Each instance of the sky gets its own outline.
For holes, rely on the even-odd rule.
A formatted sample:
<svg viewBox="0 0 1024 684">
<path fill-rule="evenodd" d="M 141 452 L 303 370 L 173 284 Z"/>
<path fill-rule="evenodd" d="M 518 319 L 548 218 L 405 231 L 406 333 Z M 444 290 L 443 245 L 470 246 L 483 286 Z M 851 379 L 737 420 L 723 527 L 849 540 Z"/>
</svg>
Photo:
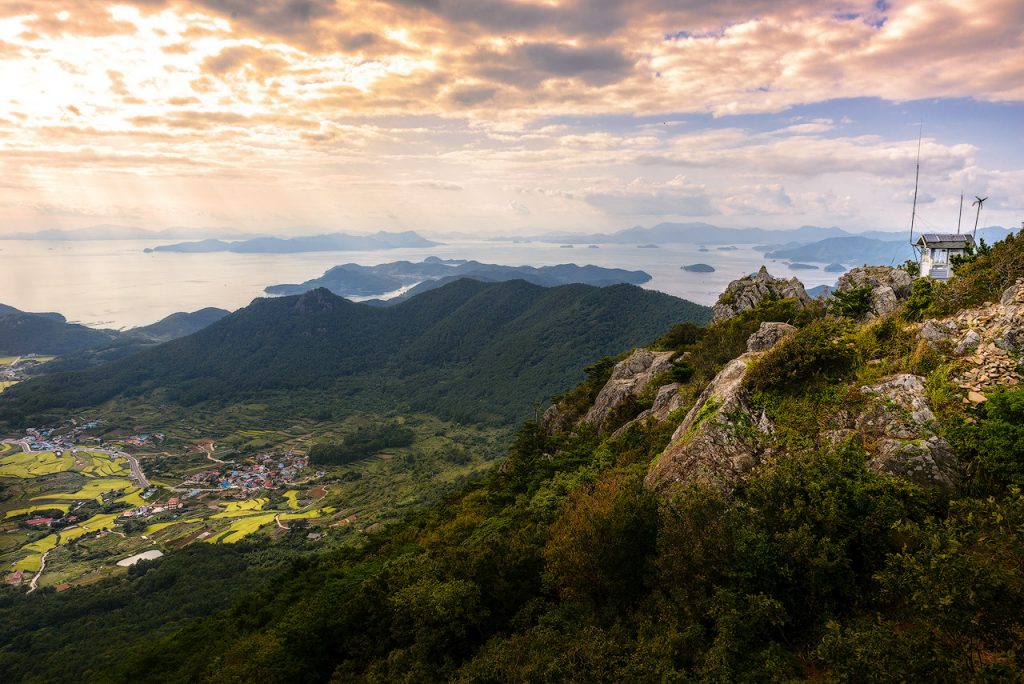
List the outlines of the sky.
<svg viewBox="0 0 1024 684">
<path fill-rule="evenodd" d="M 288 234 L 333 231 L 417 230 L 429 234 L 509 235 L 548 231 L 605 231 L 669 221 L 780 228 L 814 225 L 900 230 L 908 227 L 920 135 L 919 226 L 931 230 L 955 229 L 961 192 L 967 195 L 965 221 L 974 222 L 973 196 L 987 196 L 980 225 L 1020 226 L 1024 218 L 1024 3 L 1019 0 L 716 0 L 126 0 L 0 0 L 0 233 L 106 224 Z"/>
</svg>

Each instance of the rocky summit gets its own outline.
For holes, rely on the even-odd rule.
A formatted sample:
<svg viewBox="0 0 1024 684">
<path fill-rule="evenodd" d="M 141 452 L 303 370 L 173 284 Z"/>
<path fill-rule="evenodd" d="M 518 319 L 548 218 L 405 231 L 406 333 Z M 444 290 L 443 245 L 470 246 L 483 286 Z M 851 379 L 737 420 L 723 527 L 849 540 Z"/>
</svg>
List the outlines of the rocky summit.
<svg viewBox="0 0 1024 684">
<path fill-rule="evenodd" d="M 772 277 L 765 266 L 761 266 L 757 273 L 731 282 L 719 298 L 714 307 L 714 321 L 726 320 L 755 307 L 766 298 L 783 299 L 792 299 L 802 306 L 806 306 L 812 301 L 801 282 L 795 277 L 788 279 Z"/>
<path fill-rule="evenodd" d="M 857 289 L 870 288 L 870 304 L 864 318 L 871 320 L 893 313 L 911 294 L 913 283 L 912 277 L 905 270 L 883 266 L 865 266 L 852 269 L 841 276 L 837 282 L 836 291 L 842 293 Z"/>
</svg>

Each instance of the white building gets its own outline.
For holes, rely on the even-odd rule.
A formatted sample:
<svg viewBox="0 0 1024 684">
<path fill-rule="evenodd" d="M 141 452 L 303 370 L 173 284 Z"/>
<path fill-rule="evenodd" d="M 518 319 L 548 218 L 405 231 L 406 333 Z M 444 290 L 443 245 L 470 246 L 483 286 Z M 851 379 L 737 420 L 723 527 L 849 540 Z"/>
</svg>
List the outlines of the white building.
<svg viewBox="0 0 1024 684">
<path fill-rule="evenodd" d="M 957 234 L 923 233 L 915 243 L 921 250 L 920 267 L 920 275 L 939 280 L 947 280 L 952 276 L 951 257 L 965 254 L 968 248 L 974 246 L 974 239 L 971 235 Z"/>
</svg>

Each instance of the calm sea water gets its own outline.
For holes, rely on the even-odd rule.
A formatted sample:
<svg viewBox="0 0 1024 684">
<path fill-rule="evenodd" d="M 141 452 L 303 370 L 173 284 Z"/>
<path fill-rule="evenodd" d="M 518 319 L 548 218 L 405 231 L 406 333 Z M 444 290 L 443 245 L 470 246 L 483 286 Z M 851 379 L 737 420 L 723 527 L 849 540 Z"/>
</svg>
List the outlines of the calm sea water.
<svg viewBox="0 0 1024 684">
<path fill-rule="evenodd" d="M 785 263 L 768 261 L 750 245 L 739 245 L 735 251 L 722 251 L 710 245 L 707 252 L 699 252 L 697 245 L 664 245 L 654 249 L 625 245 L 602 245 L 596 250 L 581 244 L 570 250 L 553 244 L 476 241 L 453 241 L 438 247 L 359 252 L 327 252 L 285 255 L 216 253 L 204 254 L 144 253 L 143 249 L 154 245 L 146 241 L 50 242 L 0 240 L 0 302 L 28 311 L 58 311 L 73 321 L 97 327 L 122 328 L 148 324 L 176 311 L 190 311 L 209 306 L 234 310 L 263 295 L 262 288 L 272 284 L 301 282 L 319 276 L 331 266 L 352 262 L 369 265 L 404 259 L 418 261 L 428 256 L 473 259 L 488 263 L 538 266 L 571 263 L 644 270 L 654 277 L 645 287 L 658 290 L 704 304 L 711 304 L 731 280 L 754 271 L 764 262 L 774 276 L 799 277 L 807 287 L 835 282 L 837 276 L 819 271 L 791 271 Z M 685 272 L 680 266 L 698 262 L 711 264 L 717 272 L 708 274 Z"/>
</svg>

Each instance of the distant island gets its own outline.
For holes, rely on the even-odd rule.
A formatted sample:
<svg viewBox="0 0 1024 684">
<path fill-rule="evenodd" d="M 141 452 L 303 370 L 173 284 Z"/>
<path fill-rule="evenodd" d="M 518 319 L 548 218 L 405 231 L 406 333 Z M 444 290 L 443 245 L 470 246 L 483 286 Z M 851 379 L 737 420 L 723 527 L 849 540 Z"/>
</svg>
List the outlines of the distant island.
<svg viewBox="0 0 1024 684">
<path fill-rule="evenodd" d="M 230 242 L 215 239 L 211 239 L 146 248 L 144 252 L 202 253 L 223 252 L 248 253 L 293 253 L 331 251 L 377 250 L 401 248 L 427 248 L 440 244 L 429 240 L 412 231 L 400 232 L 388 232 L 382 231 L 372 235 L 354 235 L 343 233 L 337 233 L 289 238 L 264 237 Z"/>
<path fill-rule="evenodd" d="M 546 287 L 576 283 L 600 286 L 623 284 L 639 285 L 651 281 L 651 276 L 645 272 L 585 265 L 568 264 L 541 267 L 496 265 L 464 260 L 429 257 L 421 262 L 398 261 L 371 266 L 350 263 L 330 268 L 323 276 L 298 284 L 282 284 L 265 287 L 265 293 L 273 295 L 293 295 L 319 288 L 325 288 L 335 294 L 346 297 L 379 297 L 392 294 L 392 301 L 398 301 L 462 278 L 468 278 L 489 282 L 521 280 Z"/>
<path fill-rule="evenodd" d="M 644 249 L 655 249 L 659 247 L 657 244 L 641 244 L 636 246 L 639 248 Z"/>
<path fill-rule="evenodd" d="M 715 268 L 710 265 L 703 263 L 695 263 L 697 264 L 685 265 L 680 268 L 685 271 L 699 273 L 711 273 L 715 272 Z"/>
<path fill-rule="evenodd" d="M 837 263 L 830 263 L 823 268 L 823 272 L 834 273 L 842 273 L 846 271 L 846 267 L 841 264 Z"/>
<path fill-rule="evenodd" d="M 820 268 L 814 265 L 805 263 L 797 262 L 793 262 L 789 264 L 789 268 L 796 270 L 817 270 Z"/>
<path fill-rule="evenodd" d="M 738 248 L 734 246 L 721 246 L 716 249 L 719 251 L 734 251 L 738 250 Z"/>
</svg>

